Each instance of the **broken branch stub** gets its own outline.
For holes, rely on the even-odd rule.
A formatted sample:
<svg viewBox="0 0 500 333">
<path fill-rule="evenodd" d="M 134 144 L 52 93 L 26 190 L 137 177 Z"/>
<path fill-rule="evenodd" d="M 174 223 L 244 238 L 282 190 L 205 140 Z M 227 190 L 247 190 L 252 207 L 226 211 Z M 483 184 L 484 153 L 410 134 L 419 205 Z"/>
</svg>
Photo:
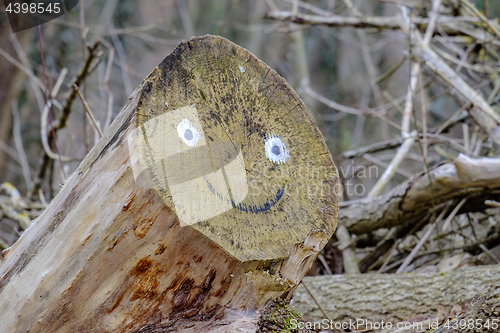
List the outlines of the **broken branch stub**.
<svg viewBox="0 0 500 333">
<path fill-rule="evenodd" d="M 212 332 L 235 329 L 256 330 L 260 310 L 268 300 L 289 297 L 335 229 L 338 208 L 337 191 L 337 172 L 320 133 L 299 97 L 279 75 L 244 49 L 220 37 L 204 36 L 182 43 L 142 82 L 103 138 L 92 150 L 46 210 L 4 254 L 0 267 L 0 321 L 8 332 L 132 332 L 181 331 Z"/>
</svg>

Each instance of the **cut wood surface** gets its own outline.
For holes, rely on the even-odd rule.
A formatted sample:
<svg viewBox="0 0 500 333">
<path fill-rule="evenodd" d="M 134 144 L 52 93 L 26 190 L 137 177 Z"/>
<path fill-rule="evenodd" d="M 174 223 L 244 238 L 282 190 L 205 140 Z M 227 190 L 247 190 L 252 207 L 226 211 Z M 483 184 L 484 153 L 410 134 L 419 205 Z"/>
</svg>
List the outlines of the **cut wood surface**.
<svg viewBox="0 0 500 333">
<path fill-rule="evenodd" d="M 360 319 L 368 319 L 374 322 L 391 322 L 395 324 L 413 318 L 428 318 L 450 313 L 453 307 L 460 308 L 473 300 L 474 296 L 488 286 L 499 286 L 500 265 L 493 265 L 463 269 L 445 273 L 375 274 L 345 275 L 338 275 L 305 277 L 304 281 L 318 303 L 332 321 L 339 322 Z M 309 320 L 318 322 L 326 318 L 302 285 L 298 287 L 291 306 Z"/>
<path fill-rule="evenodd" d="M 220 37 L 206 36 L 181 43 L 141 84 L 100 142 L 95 146 L 41 216 L 35 220 L 12 247 L 4 251 L 0 265 L 0 321 L 4 332 L 207 332 L 256 331 L 261 308 L 271 300 L 289 297 L 335 229 L 338 206 L 334 190 L 337 180 L 337 173 L 320 133 L 301 101 L 281 77 L 247 51 Z M 185 190 L 194 202 L 204 195 L 215 197 L 201 202 L 202 212 L 196 211 L 176 185 L 194 180 L 200 171 L 189 164 L 207 156 L 203 147 L 187 155 L 188 148 L 207 143 L 213 158 L 199 160 L 203 182 L 185 184 Z M 185 164 L 166 160 L 173 152 L 187 158 Z M 267 185 L 276 192 L 252 192 L 251 186 Z M 172 152 L 168 144 L 180 146 L 185 143 L 182 149 Z M 174 124 L 164 121 L 171 116 L 181 121 Z M 246 178 L 248 193 L 239 187 Z M 311 185 L 316 192 L 302 193 Z M 187 111 L 179 119 L 176 110 Z M 176 174 L 164 167 L 176 167 Z M 320 172 L 305 174 L 317 167 Z M 226 154 L 215 151 L 223 146 Z M 206 211 L 219 214 L 206 217 Z M 216 180 L 222 174 L 224 182 Z M 209 203 L 218 207 L 205 207 Z"/>
<path fill-rule="evenodd" d="M 338 212 L 331 208 L 336 199 L 336 173 L 323 139 L 301 100 L 282 78 L 246 50 L 229 43 L 223 38 L 203 38 L 182 45 L 155 70 L 144 84 L 142 95 L 156 90 L 163 92 L 151 98 L 147 95 L 139 100 L 136 112 L 136 132 L 137 151 L 152 186 L 171 208 L 175 206 L 181 224 L 189 224 L 238 258 L 243 260 L 283 258 L 295 243 L 302 242 L 312 229 L 324 229 L 330 236 L 335 225 L 330 222 Z M 189 136 L 179 138 L 179 131 Z"/>
</svg>

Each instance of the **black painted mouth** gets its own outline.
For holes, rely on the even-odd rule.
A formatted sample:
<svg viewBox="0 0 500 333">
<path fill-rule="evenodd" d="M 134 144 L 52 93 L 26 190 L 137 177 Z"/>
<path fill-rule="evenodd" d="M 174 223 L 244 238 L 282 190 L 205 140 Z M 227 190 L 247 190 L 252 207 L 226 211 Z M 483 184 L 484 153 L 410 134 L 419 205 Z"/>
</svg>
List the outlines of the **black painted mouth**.
<svg viewBox="0 0 500 333">
<path fill-rule="evenodd" d="M 234 208 L 244 212 L 251 213 L 259 213 L 267 211 L 272 207 L 278 203 L 282 197 L 285 189 L 278 189 L 278 190 L 274 198 L 271 199 L 262 204 L 256 205 L 258 204 L 249 204 L 242 202 L 236 204 L 233 199 L 225 198 L 224 199 L 224 195 L 216 190 L 215 188 L 205 176 L 204 179 L 206 181 L 208 189 L 210 190 L 212 194 L 216 195 L 222 202 L 225 201 L 231 204 Z"/>
</svg>

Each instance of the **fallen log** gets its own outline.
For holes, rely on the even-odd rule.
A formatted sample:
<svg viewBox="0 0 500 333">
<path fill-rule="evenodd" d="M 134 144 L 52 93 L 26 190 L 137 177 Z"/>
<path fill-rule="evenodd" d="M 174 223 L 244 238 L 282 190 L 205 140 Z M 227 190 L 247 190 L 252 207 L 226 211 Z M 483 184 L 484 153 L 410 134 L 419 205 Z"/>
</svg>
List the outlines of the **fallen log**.
<svg viewBox="0 0 500 333">
<path fill-rule="evenodd" d="M 336 193 L 337 173 L 320 133 L 299 97 L 279 75 L 244 49 L 220 37 L 206 36 L 181 43 L 141 84 L 100 142 L 95 146 L 40 217 L 34 221 L 11 248 L 4 250 L 0 265 L 0 321 L 4 332 L 207 332 L 256 331 L 260 315 L 271 301 L 289 298 L 335 229 L 338 204 Z"/>
<path fill-rule="evenodd" d="M 500 265 L 490 265 L 462 269 L 444 273 L 375 274 L 337 275 L 306 277 L 304 281 L 318 303 L 332 322 L 340 323 L 364 319 L 375 323 L 391 322 L 395 328 L 398 322 L 413 321 L 420 319 L 436 318 L 440 321 L 455 308 L 461 309 L 473 300 L 475 295 L 479 293 L 488 286 L 498 286 L 498 276 L 500 272 Z M 300 286 L 294 294 L 292 307 L 306 318 L 312 322 L 320 322 L 326 318 L 304 287 Z M 492 314 L 492 318 L 498 318 L 498 313 Z M 500 307 L 497 300 L 496 307 Z"/>
<path fill-rule="evenodd" d="M 490 333 L 498 332 L 500 328 L 500 287 L 497 285 L 487 287 L 475 296 L 466 311 L 465 311 L 455 318 L 450 318 L 443 323 L 438 329 L 433 332 L 438 333 L 459 333 L 492 332 Z"/>
<path fill-rule="evenodd" d="M 439 213 L 449 200 L 459 200 L 467 198 L 459 213 L 479 211 L 488 208 L 484 200 L 497 200 L 500 196 L 500 159 L 486 157 L 474 159 L 461 154 L 452 162 L 445 163 L 402 184 L 385 194 L 380 195 L 374 198 L 366 198 L 341 202 L 338 223 L 346 226 L 350 233 L 359 234 L 367 233 L 382 228 L 388 228 L 405 224 L 409 225 L 414 224 L 426 216 L 431 216 L 433 204 Z"/>
</svg>

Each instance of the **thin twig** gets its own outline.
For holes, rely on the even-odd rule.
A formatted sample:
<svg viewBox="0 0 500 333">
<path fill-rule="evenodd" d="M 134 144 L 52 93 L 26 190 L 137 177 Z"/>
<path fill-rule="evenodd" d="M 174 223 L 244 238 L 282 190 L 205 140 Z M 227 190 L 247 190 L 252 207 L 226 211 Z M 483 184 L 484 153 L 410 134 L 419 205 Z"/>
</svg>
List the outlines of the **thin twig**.
<svg viewBox="0 0 500 333">
<path fill-rule="evenodd" d="M 318 256 L 318 260 L 321 262 L 326 273 L 326 275 L 333 275 L 333 274 L 326 260 L 322 254 L 319 254 Z"/>
<path fill-rule="evenodd" d="M 405 259 L 401 265 L 396 271 L 395 273 L 397 274 L 402 273 L 411 262 L 420 249 L 430 236 L 431 234 L 435 229 L 436 223 L 431 223 L 433 224 L 428 225 L 427 231 L 410 253 Z"/>
<path fill-rule="evenodd" d="M 6 153 L 17 162 L 20 164 L 21 164 L 17 153 L 16 150 L 11 147 L 1 140 L 0 141 L 0 149 Z"/>
<path fill-rule="evenodd" d="M 308 86 L 307 85 L 304 89 L 305 92 L 312 97 L 322 103 L 333 109 L 344 113 L 356 115 L 361 116 L 361 115 L 377 117 L 386 122 L 395 128 L 400 129 L 400 126 L 380 113 L 369 108 L 366 109 L 366 111 L 361 110 L 342 105 L 321 95 L 317 93 Z M 334 118 L 328 117 L 331 115 L 322 115 L 321 118 L 323 120 L 331 120 L 335 121 L 337 115 L 334 115 Z"/>
<path fill-rule="evenodd" d="M 439 16 L 439 8 L 441 4 L 441 0 L 434 0 L 432 4 L 432 8 L 430 13 L 429 16 L 429 23 L 426 30 L 424 35 L 423 42 L 425 44 L 429 44 L 434 33 L 435 28 L 437 20 Z"/>
<path fill-rule="evenodd" d="M 184 0 L 176 0 L 176 2 L 181 20 L 184 30 L 186 38 L 190 38 L 195 35 L 194 30 L 189 13 L 187 6 Z"/>
<path fill-rule="evenodd" d="M 485 205 L 490 205 L 488 206 L 496 207 L 500 208 L 500 202 L 492 200 L 485 200 Z"/>
<path fill-rule="evenodd" d="M 368 74 L 369 84 L 376 101 L 378 105 L 382 105 L 384 103 L 381 91 L 376 82 L 378 75 L 376 68 L 373 62 L 372 56 L 370 51 L 368 39 L 365 31 L 361 30 L 356 30 L 360 43 L 362 54 L 363 60 Z M 351 0 L 342 0 L 348 8 L 348 12 L 353 15 L 357 17 L 362 17 L 363 15 L 359 11 L 354 5 Z M 388 130 L 385 130 L 383 134 L 387 135 Z"/>
<path fill-rule="evenodd" d="M 324 316 L 327 319 L 331 322 L 331 320 L 324 310 L 323 309 L 312 293 L 307 286 L 307 285 L 304 280 L 302 280 L 302 284 L 308 293 Z"/>
<path fill-rule="evenodd" d="M 372 198 L 378 196 L 382 191 L 395 174 L 397 169 L 411 148 L 414 142 L 417 135 L 416 131 L 413 131 L 408 138 L 406 138 L 389 165 L 380 178 L 369 193 L 367 197 Z"/>
<path fill-rule="evenodd" d="M 420 145 L 422 149 L 422 153 L 424 160 L 426 171 L 429 172 L 429 166 L 427 160 L 427 121 L 426 114 L 427 116 L 427 111 L 425 107 L 425 101 L 422 78 L 422 74 L 419 67 L 418 74 L 418 81 L 420 85 L 421 108 L 422 124 L 422 131 L 423 135 L 421 143 L 419 140 Z M 430 43 L 435 31 L 436 25 L 437 20 L 439 16 L 439 8 L 441 4 L 441 0 L 433 0 L 431 12 L 429 15 L 429 25 L 428 25 L 423 38 L 423 43 L 427 45 Z M 417 62 L 420 68 L 420 64 L 417 60 Z"/>
<path fill-rule="evenodd" d="M 384 81 L 393 75 L 405 62 L 407 58 L 406 56 L 403 56 L 398 62 L 393 65 L 387 70 L 376 78 L 374 82 L 376 83 L 380 83 Z"/>
<path fill-rule="evenodd" d="M 304 9 L 309 11 L 314 14 L 325 16 L 328 16 L 332 14 L 331 12 L 327 11 L 324 10 L 318 7 L 303 1 L 289 0 L 283 0 L 283 2 L 297 4 L 297 6 Z"/>
<path fill-rule="evenodd" d="M 463 198 L 455 207 L 449 215 L 445 221 L 441 229 L 442 232 L 446 232 L 448 229 L 452 219 L 454 218 L 460 209 L 465 203 L 467 200 L 467 198 Z"/>
<path fill-rule="evenodd" d="M 61 155 L 52 151 L 48 140 L 52 137 L 48 135 L 48 130 L 47 118 L 50 113 L 50 109 L 52 105 L 52 100 L 57 94 L 67 73 L 67 68 L 63 68 L 53 89 L 50 94 L 51 99 L 49 99 L 42 112 L 41 119 L 41 137 L 42 145 L 44 149 L 47 156 L 55 160 L 59 160 L 59 159 L 63 162 L 68 162 L 74 160 L 73 158 Z M 53 128 L 51 125 L 51 129 L 53 132 Z"/>
<path fill-rule="evenodd" d="M 9 54 L 4 50 L 0 47 L 0 53 L 4 58 L 15 66 L 26 74 L 30 79 L 30 81 L 34 82 L 34 85 L 32 85 L 33 89 L 38 102 L 38 95 L 42 98 L 41 100 L 42 102 L 40 108 L 41 110 L 43 107 L 43 98 L 40 91 L 43 89 L 43 84 L 33 73 L 29 68 L 21 63 L 15 59 Z"/>
<path fill-rule="evenodd" d="M 362 158 L 372 163 L 385 169 L 388 167 L 388 163 L 386 163 L 382 161 L 367 153 L 362 155 Z M 404 170 L 398 169 L 397 168 L 396 173 L 408 179 L 414 177 L 414 174 L 408 172 Z"/>
<path fill-rule="evenodd" d="M 308 86 L 307 85 L 304 89 L 305 92 L 312 97 L 317 100 L 331 108 L 338 111 L 349 114 L 358 115 L 367 115 L 364 111 L 342 105 L 319 94 L 312 89 Z"/>
<path fill-rule="evenodd" d="M 20 114 L 17 102 L 17 100 L 13 100 L 12 103 L 13 125 L 12 134 L 13 132 L 14 141 L 22 172 L 26 187 L 26 191 L 30 188 L 32 183 L 30 169 L 28 161 L 23 145 L 21 132 L 20 119 Z"/>
<path fill-rule="evenodd" d="M 87 103 L 84 98 L 81 94 L 79 88 L 75 83 L 73 86 L 81 100 L 85 110 L 87 114 L 91 120 L 100 137 L 104 136 L 103 135 L 102 132 L 93 115 Z"/>
<path fill-rule="evenodd" d="M 410 82 L 407 91 L 405 106 L 404 106 L 402 119 L 401 122 L 401 133 L 403 138 L 408 138 L 410 133 L 410 124 L 411 116 L 413 109 L 413 99 L 416 88 L 418 77 L 418 73 L 420 69 L 420 66 L 418 62 L 415 62 L 412 67 L 410 77 Z"/>
<path fill-rule="evenodd" d="M 43 109 L 44 105 L 43 91 L 44 87 L 43 83 L 36 77 L 31 69 L 32 67 L 28 58 L 17 38 L 16 34 L 12 33 L 9 36 L 11 42 L 16 52 L 16 53 L 22 64 L 22 68 L 19 68 L 26 73 L 30 79 L 30 84 L 31 86 L 40 111 Z"/>
<path fill-rule="evenodd" d="M 497 36 L 497 38 L 500 38 L 500 29 L 494 21 L 488 19 L 473 5 L 469 2 L 465 0 L 460 0 L 460 4 L 466 8 L 471 12 L 490 28 Z M 488 30 L 483 30 L 486 31 Z"/>
<path fill-rule="evenodd" d="M 118 59 L 120 64 L 121 74 L 126 93 L 128 94 L 132 93 L 133 89 L 129 73 L 130 71 L 127 62 L 127 58 L 125 50 L 123 45 L 119 37 L 114 32 L 115 27 L 111 21 L 109 25 L 110 34 L 113 44 L 118 55 Z"/>
<path fill-rule="evenodd" d="M 500 261 L 496 255 L 487 248 L 484 244 L 480 244 L 479 246 L 481 249 L 483 251 L 498 264 L 500 264 Z"/>
<path fill-rule="evenodd" d="M 113 63 L 114 59 L 115 50 L 106 40 L 100 40 L 103 44 L 109 51 L 108 60 L 106 66 L 106 70 L 104 75 L 103 84 L 106 92 L 108 96 L 108 104 L 106 118 L 103 128 L 105 132 L 111 123 L 114 96 L 109 86 L 109 82 Z"/>
<path fill-rule="evenodd" d="M 487 133 L 489 133 L 492 127 L 496 127 L 500 122 L 500 117 L 496 111 L 491 107 L 477 91 L 473 89 L 452 69 L 428 46 L 420 42 L 417 42 L 418 46 L 418 55 L 428 68 L 429 68 L 439 77 L 444 80 L 447 84 L 455 89 L 467 100 L 478 108 L 487 118 L 481 121 L 480 124 Z"/>
</svg>

